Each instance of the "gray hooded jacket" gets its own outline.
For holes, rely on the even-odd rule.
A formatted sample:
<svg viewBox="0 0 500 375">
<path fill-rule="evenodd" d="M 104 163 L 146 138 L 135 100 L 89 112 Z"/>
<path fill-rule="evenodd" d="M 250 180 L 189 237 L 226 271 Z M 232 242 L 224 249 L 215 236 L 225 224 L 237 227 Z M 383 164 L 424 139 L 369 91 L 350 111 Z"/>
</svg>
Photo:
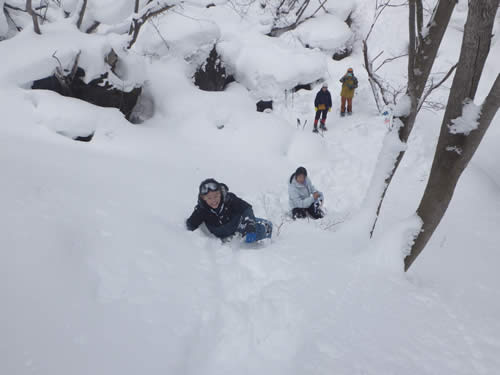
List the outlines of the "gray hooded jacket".
<svg viewBox="0 0 500 375">
<path fill-rule="evenodd" d="M 290 182 L 288 186 L 289 198 L 289 202 L 291 209 L 298 208 L 307 208 L 312 205 L 315 201 L 312 194 L 317 191 L 320 195 L 319 199 L 323 200 L 323 194 L 316 189 L 312 184 L 311 180 L 307 176 L 304 184 L 298 183 L 295 178 L 292 178 L 292 182 Z"/>
</svg>

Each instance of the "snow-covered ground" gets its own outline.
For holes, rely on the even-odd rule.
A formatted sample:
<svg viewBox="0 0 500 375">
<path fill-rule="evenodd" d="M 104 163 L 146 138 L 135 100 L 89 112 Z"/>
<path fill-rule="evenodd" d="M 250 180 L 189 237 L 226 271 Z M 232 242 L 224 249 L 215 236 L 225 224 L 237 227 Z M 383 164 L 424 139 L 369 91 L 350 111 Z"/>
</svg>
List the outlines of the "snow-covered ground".
<svg viewBox="0 0 500 375">
<path fill-rule="evenodd" d="M 154 20 L 157 30 L 165 30 L 164 42 L 148 24 L 129 57 L 123 57 L 129 78 L 144 81 L 155 102 L 155 116 L 140 125 L 130 125 L 117 110 L 97 107 L 50 92 L 28 90 L 30 80 L 46 77 L 57 65 L 51 55 L 56 49 L 64 64 L 70 64 L 72 54 L 81 48 L 83 64 L 98 71 L 92 60 L 122 40 L 111 35 L 85 36 L 63 21 L 42 26 L 43 36 L 35 36 L 29 28 L 13 38 L 0 42 L 0 171 L 0 256 L 0 374 L 350 374 L 496 374 L 500 366 L 500 277 L 498 272 L 500 229 L 500 121 L 497 115 L 478 151 L 460 181 L 447 214 L 424 252 L 408 273 L 402 273 L 402 252 L 430 167 L 443 113 L 421 111 L 404 160 L 388 194 L 374 239 L 369 240 L 362 214 L 387 126 L 376 111 L 363 68 L 359 44 L 350 58 L 333 62 L 329 48 L 312 50 L 303 47 L 308 29 L 275 40 L 266 36 L 268 16 L 254 9 L 244 19 L 235 17 L 234 4 L 220 2 L 208 9 L 202 2 L 183 6 L 182 11 L 165 17 L 182 26 L 181 32 L 166 21 Z M 252 248 L 235 242 L 225 245 L 202 230 L 187 232 L 184 223 L 195 204 L 199 181 L 211 176 L 254 205 L 256 215 L 274 221 L 274 239 Z M 306 167 L 314 184 L 324 193 L 327 216 L 319 221 L 289 221 L 288 217 L 287 179 L 300 164 Z M 236 79 L 224 92 L 201 92 L 192 82 L 193 65 L 186 62 L 205 56 L 215 38 Z M 371 37 L 373 53 L 379 48 L 397 55 L 404 47 L 404 8 L 393 8 L 383 15 L 387 18 Z M 320 79 L 327 80 L 335 104 L 323 136 L 312 134 L 313 100 L 319 86 L 285 95 L 284 90 Z M 352 117 L 338 118 L 339 78 L 351 65 L 360 81 Z M 498 71 L 500 46 L 495 36 L 475 104 L 481 103 Z M 438 63 L 442 70 L 457 57 L 461 40 L 459 29 L 451 27 Z M 107 2 L 93 6 L 94 17 L 108 23 L 121 21 Z M 358 1 L 356 30 L 367 30 L 371 1 Z M 404 82 L 405 63 L 398 62 L 381 73 Z M 274 112 L 256 113 L 255 101 L 264 97 L 274 98 Z M 463 24 L 466 9 L 460 1 L 452 25 Z M 91 143 L 75 142 L 67 137 L 96 132 Z M 345 6 L 330 14 L 344 18 L 349 9 Z M 296 127 L 296 119 L 307 120 L 305 129 Z"/>
</svg>

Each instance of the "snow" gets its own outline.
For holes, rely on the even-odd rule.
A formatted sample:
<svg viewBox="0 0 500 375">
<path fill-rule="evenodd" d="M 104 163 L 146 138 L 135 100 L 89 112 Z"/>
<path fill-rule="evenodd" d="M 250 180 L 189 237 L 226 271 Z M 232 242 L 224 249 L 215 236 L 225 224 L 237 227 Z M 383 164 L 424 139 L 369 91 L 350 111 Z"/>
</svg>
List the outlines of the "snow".
<svg viewBox="0 0 500 375">
<path fill-rule="evenodd" d="M 152 21 L 144 26 L 144 33 L 140 35 L 137 49 L 144 54 L 163 56 L 168 54 L 172 54 L 188 58 L 195 54 L 200 49 L 208 50 L 203 55 L 203 61 L 208 55 L 208 53 L 220 37 L 220 30 L 216 23 L 208 20 L 198 20 L 184 15 L 177 12 L 171 12 L 164 16 Z M 203 62 L 200 59 L 199 63 Z"/>
<path fill-rule="evenodd" d="M 64 20 L 42 25 L 42 37 L 29 28 L 0 44 L 0 114 L 0 168 L 2 172 L 0 229 L 0 301 L 0 374 L 241 374 L 495 374 L 500 366 L 500 346 L 498 250 L 500 217 L 499 118 L 495 119 L 457 187 L 445 218 L 408 274 L 403 273 L 402 261 L 422 223 L 415 213 L 429 173 L 443 114 L 421 110 L 406 148 L 406 153 L 387 194 L 373 239 L 368 238 L 376 200 L 395 155 L 403 148 L 397 137 L 397 120 L 391 132 L 378 114 L 362 66 L 362 55 L 357 44 L 351 57 L 336 63 L 329 54 L 262 35 L 261 13 L 250 7 L 246 18 L 234 17 L 233 4 L 222 2 L 208 9 L 204 0 L 197 6 L 185 4 L 182 13 L 153 19 L 172 48 L 164 51 L 156 30 L 148 24 L 130 54 L 120 48 L 124 39 L 103 28 L 88 36 Z M 130 125 L 116 109 L 103 108 L 45 91 L 28 89 L 30 81 L 52 74 L 58 63 L 51 57 L 55 50 L 66 67 L 79 49 L 89 75 L 98 75 L 103 68 L 102 58 L 112 45 L 123 60 L 127 80 L 147 81 L 147 92 L 154 100 L 154 115 L 141 125 Z M 195 204 L 199 182 L 213 176 L 252 204 L 257 215 L 274 221 L 275 235 L 271 241 L 251 248 L 236 242 L 222 244 L 203 229 L 188 233 L 183 224 Z M 286 181 L 299 164 L 306 167 L 315 186 L 325 194 L 326 217 L 319 221 L 290 221 Z M 192 73 L 198 61 L 185 57 L 192 51 L 200 54 L 216 38 L 217 48 L 237 78 L 224 92 L 202 92 L 193 85 Z M 325 77 L 334 103 L 324 136 L 312 134 L 313 102 L 320 85 L 283 97 L 280 90 Z M 381 30 L 376 29 L 370 39 L 374 50 L 404 45 L 399 15 L 407 10 L 395 8 L 388 11 Z M 352 117 L 338 118 L 339 79 L 349 65 L 353 67 L 359 80 Z M 476 99 L 484 98 L 498 72 L 498 43 L 493 43 Z M 124 2 L 116 1 L 116 19 L 109 1 L 92 16 L 117 25 L 130 15 Z M 447 66 L 460 48 L 460 32 L 451 29 L 438 59 L 439 67 Z M 255 112 L 256 95 L 275 98 L 272 114 Z M 388 73 L 397 84 L 404 82 L 407 67 L 396 62 Z M 96 132 L 91 143 L 74 142 L 70 137 Z M 356 14 L 372 8 L 372 1 L 358 1 Z M 409 98 L 403 98 L 397 112 L 404 113 Z M 296 126 L 296 119 L 309 120 L 304 130 Z M 358 18 L 360 30 L 366 26 L 363 14 Z"/>
<path fill-rule="evenodd" d="M 469 135 L 471 131 L 477 129 L 479 125 L 479 118 L 481 111 L 481 106 L 476 105 L 471 101 L 466 103 L 465 103 L 462 109 L 462 116 L 451 120 L 451 125 L 449 125 L 449 130 L 451 134 L 460 134 Z"/>
<path fill-rule="evenodd" d="M 256 98 L 261 99 L 275 98 L 281 94 L 287 89 L 291 89 L 297 85 L 314 82 L 323 77 L 326 71 L 326 66 L 324 56 L 318 52 L 305 49 L 297 50 L 279 39 L 257 34 L 244 35 L 242 39 L 238 38 L 224 39 L 217 46 L 224 62 L 234 73 L 235 79 L 251 91 Z M 290 64 L 291 60 L 295 63 Z"/>
<path fill-rule="evenodd" d="M 353 34 L 350 29 L 344 21 L 336 16 L 327 14 L 314 18 L 309 21 L 302 24 L 295 30 L 290 32 L 301 41 L 303 45 L 315 48 L 319 48 L 326 51 L 335 51 L 346 46 L 353 37 Z"/>
<path fill-rule="evenodd" d="M 409 115 L 411 110 L 411 100 L 410 96 L 405 94 L 399 98 L 393 113 L 394 117 L 404 117 Z"/>
</svg>

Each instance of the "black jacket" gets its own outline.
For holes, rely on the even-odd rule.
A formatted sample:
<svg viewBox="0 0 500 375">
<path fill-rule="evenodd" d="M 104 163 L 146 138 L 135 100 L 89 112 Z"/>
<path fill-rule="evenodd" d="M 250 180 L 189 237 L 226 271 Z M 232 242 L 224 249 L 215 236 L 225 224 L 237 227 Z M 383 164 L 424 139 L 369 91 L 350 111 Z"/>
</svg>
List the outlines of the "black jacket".
<svg viewBox="0 0 500 375">
<path fill-rule="evenodd" d="M 324 91 L 321 89 L 317 94 L 314 102 L 314 106 L 317 107 L 322 104 L 326 106 L 326 110 L 332 107 L 332 101 L 330 92 L 328 90 Z"/>
<path fill-rule="evenodd" d="M 234 234 L 241 220 L 242 216 L 249 216 L 254 219 L 252 206 L 229 191 L 226 184 L 221 184 L 221 202 L 216 209 L 210 208 L 201 197 L 198 197 L 198 202 L 193 212 L 186 222 L 187 229 L 192 231 L 198 228 L 204 222 L 211 233 L 218 237 L 223 238 Z"/>
</svg>

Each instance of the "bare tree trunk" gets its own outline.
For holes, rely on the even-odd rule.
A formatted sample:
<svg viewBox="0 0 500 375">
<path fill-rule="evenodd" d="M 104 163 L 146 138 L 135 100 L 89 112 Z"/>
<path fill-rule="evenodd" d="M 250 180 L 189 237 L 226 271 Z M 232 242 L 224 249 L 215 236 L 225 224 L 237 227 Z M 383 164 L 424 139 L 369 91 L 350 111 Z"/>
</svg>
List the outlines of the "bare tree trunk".
<svg viewBox="0 0 500 375">
<path fill-rule="evenodd" d="M 484 65 L 490 49 L 491 35 L 499 0 L 475 0 L 469 2 L 469 8 L 457 71 L 453 81 L 447 106 L 441 127 L 441 131 L 429 179 L 421 202 L 416 212 L 423 221 L 422 231 L 417 236 L 409 254 L 405 259 L 405 271 L 408 269 L 424 248 L 443 217 L 452 198 L 458 180 L 477 149 L 500 104 L 500 74 L 497 78 L 483 105 L 477 129 L 472 130 L 470 134 L 462 133 L 453 134 L 450 130 L 450 126 L 454 120 L 462 115 L 464 103 L 474 99 Z"/>
<path fill-rule="evenodd" d="M 26 11 L 31 15 L 33 22 L 35 34 L 36 33 L 40 35 L 41 35 L 41 33 L 37 16 L 32 7 L 32 0 L 26 0 Z"/>
<path fill-rule="evenodd" d="M 427 25 L 428 32 L 423 38 L 421 43 L 417 43 L 415 28 L 416 6 L 416 0 L 410 0 L 409 30 L 410 34 L 408 72 L 408 83 L 407 96 L 409 96 L 411 103 L 410 113 L 401 115 L 394 118 L 395 122 L 398 118 L 402 124 L 399 128 L 395 127 L 399 133 L 399 137 L 402 143 L 406 144 L 414 125 L 418 111 L 419 105 L 424 95 L 424 90 L 437 54 L 440 45 L 453 11 L 456 4 L 456 0 L 439 0 Z M 386 192 L 399 165 L 405 153 L 404 148 L 398 155 L 394 163 L 394 168 L 389 172 L 388 176 L 385 180 L 385 187 L 379 201 L 377 209 L 377 214 L 369 235 L 373 234 L 380 211 Z"/>
<path fill-rule="evenodd" d="M 87 0 L 79 0 L 75 9 L 75 15 L 77 15 L 76 24 L 77 28 L 80 29 L 86 9 L 87 4 Z"/>
</svg>

